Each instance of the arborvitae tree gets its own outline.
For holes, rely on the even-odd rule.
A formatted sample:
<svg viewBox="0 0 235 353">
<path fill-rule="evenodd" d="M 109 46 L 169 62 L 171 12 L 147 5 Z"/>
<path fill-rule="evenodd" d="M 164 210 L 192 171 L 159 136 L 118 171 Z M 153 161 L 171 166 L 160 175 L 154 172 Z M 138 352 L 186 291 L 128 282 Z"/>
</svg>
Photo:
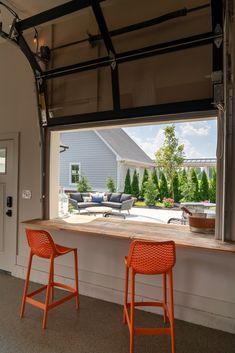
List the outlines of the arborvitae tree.
<svg viewBox="0 0 235 353">
<path fill-rule="evenodd" d="M 210 181 L 210 202 L 215 203 L 216 203 L 216 170 L 217 169 L 213 168 L 212 175 L 212 177 Z"/>
<path fill-rule="evenodd" d="M 144 168 L 142 179 L 141 185 L 140 196 L 143 200 L 144 199 L 145 189 L 145 183 L 148 181 L 149 177 L 148 172 L 146 168 Z"/>
<path fill-rule="evenodd" d="M 163 172 L 161 174 L 159 186 L 160 186 L 160 197 L 161 201 L 162 201 L 164 197 L 168 197 L 169 195 L 168 187 L 166 178 Z"/>
<path fill-rule="evenodd" d="M 182 166 L 184 158 L 184 145 L 182 144 L 180 145 L 175 133 L 175 124 L 167 125 L 167 126 L 164 130 L 164 143 L 162 147 L 158 149 L 159 150 L 155 153 L 156 159 L 156 165 L 162 168 L 165 174 L 171 189 L 171 192 L 173 192 L 173 188 L 172 186 L 174 171 L 178 170 Z M 174 197 L 174 195 L 171 196 Z"/>
<path fill-rule="evenodd" d="M 135 168 L 132 181 L 131 190 L 132 188 L 132 195 L 138 198 L 139 196 L 139 179 L 138 174 Z"/>
<path fill-rule="evenodd" d="M 77 185 L 77 191 L 82 192 L 90 192 L 92 189 L 89 183 L 87 178 L 85 176 L 81 176 Z"/>
<path fill-rule="evenodd" d="M 200 198 L 199 193 L 199 187 L 197 175 L 194 168 L 191 171 L 190 176 L 191 192 L 191 200 L 188 201 L 192 201 L 196 202 L 199 201 Z"/>
<path fill-rule="evenodd" d="M 156 170 L 156 168 L 154 168 L 152 172 L 151 177 L 152 180 L 155 185 L 156 190 L 157 194 L 156 199 L 160 197 L 160 195 L 159 182 Z"/>
<path fill-rule="evenodd" d="M 125 182 L 124 193 L 129 194 L 131 194 L 132 193 L 131 186 L 130 170 L 128 167 L 127 173 L 125 178 Z"/>
<path fill-rule="evenodd" d="M 177 171 L 175 171 L 173 175 L 172 183 L 174 199 L 175 202 L 179 202 L 181 197 L 181 195 L 179 185 L 179 179 Z"/>
<path fill-rule="evenodd" d="M 115 192 L 116 190 L 115 182 L 114 181 L 112 177 L 108 177 L 106 181 L 106 185 L 109 192 Z"/>
<path fill-rule="evenodd" d="M 156 187 L 155 183 L 152 178 L 149 178 L 145 185 L 145 192 L 144 196 L 145 202 L 147 206 L 154 206 L 156 201 L 157 193 Z"/>
<path fill-rule="evenodd" d="M 209 184 L 206 172 L 203 170 L 201 175 L 200 190 L 200 200 L 202 201 L 209 200 L 210 198 L 209 188 Z"/>
<path fill-rule="evenodd" d="M 180 197 L 180 200 L 185 199 L 185 189 L 187 188 L 188 184 L 188 180 L 187 173 L 185 169 L 185 167 L 180 175 L 179 180 Z"/>
</svg>

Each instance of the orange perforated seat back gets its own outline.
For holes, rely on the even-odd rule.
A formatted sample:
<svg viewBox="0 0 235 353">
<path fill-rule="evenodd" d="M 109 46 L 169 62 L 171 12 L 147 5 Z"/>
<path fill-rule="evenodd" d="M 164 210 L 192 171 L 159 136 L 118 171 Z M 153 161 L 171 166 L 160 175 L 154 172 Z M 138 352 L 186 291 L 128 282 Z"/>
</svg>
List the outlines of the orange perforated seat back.
<svg viewBox="0 0 235 353">
<path fill-rule="evenodd" d="M 175 244 L 173 241 L 159 242 L 137 241 L 132 242 L 127 259 L 127 263 L 128 267 L 132 267 L 137 273 L 148 274 L 160 274 L 169 271 L 174 265 L 176 260 L 175 249 Z"/>
<path fill-rule="evenodd" d="M 53 254 L 55 257 L 57 253 L 55 245 L 53 240 L 51 236 L 47 231 L 41 230 L 26 229 L 26 232 L 28 243 L 33 253 L 34 254 L 40 257 L 46 258 L 50 258 Z"/>
</svg>

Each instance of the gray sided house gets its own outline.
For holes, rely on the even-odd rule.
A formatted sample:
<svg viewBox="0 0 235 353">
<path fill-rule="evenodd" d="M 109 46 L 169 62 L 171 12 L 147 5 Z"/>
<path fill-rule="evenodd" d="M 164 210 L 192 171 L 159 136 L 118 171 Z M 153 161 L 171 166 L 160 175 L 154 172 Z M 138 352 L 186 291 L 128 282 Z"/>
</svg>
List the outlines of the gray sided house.
<svg viewBox="0 0 235 353">
<path fill-rule="evenodd" d="M 139 175 L 140 183 L 142 177 L 143 171 L 145 167 L 149 170 L 153 169 L 154 165 L 152 161 L 146 154 L 122 129 L 117 128 L 113 129 L 96 130 L 73 132 L 67 132 L 61 133 L 61 144 L 70 147 L 60 154 L 60 186 L 67 190 L 72 190 L 76 189 L 77 181 L 80 175 L 86 176 L 91 186 L 93 191 L 107 191 L 106 182 L 108 177 L 112 177 L 117 187 L 117 191 L 123 191 L 127 169 L 130 168 L 131 176 L 136 168 Z"/>
</svg>

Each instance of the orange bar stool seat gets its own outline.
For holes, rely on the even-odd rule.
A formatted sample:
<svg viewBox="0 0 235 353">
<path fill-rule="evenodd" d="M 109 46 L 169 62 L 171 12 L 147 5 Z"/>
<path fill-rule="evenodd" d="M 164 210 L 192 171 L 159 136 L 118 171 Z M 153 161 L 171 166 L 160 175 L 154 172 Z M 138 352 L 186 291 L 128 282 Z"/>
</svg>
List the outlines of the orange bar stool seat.
<svg viewBox="0 0 235 353">
<path fill-rule="evenodd" d="M 44 311 L 43 322 L 42 326 L 44 330 L 46 327 L 48 311 L 53 308 L 75 297 L 76 299 L 76 308 L 79 309 L 79 301 L 78 278 L 78 256 L 76 248 L 70 248 L 55 244 L 49 232 L 42 230 L 38 230 L 26 229 L 26 233 L 28 242 L 30 249 L 30 254 L 26 278 L 22 302 L 21 308 L 20 319 L 24 316 L 25 304 L 28 303 Z M 54 259 L 60 256 L 70 253 L 70 252 L 74 252 L 74 260 L 75 282 L 75 289 L 69 286 L 58 282 L 54 282 Z M 30 274 L 33 257 L 34 255 L 46 259 L 50 259 L 50 267 L 49 271 L 48 284 L 28 294 L 28 290 Z M 61 299 L 54 301 L 54 287 L 58 287 L 66 290 L 70 293 Z M 46 290 L 46 295 L 45 302 L 43 303 L 37 300 L 33 299 L 33 296 L 43 291 Z M 52 300 L 50 303 L 50 295 Z"/>
<path fill-rule="evenodd" d="M 124 303 L 123 320 L 128 326 L 130 334 L 130 353 L 134 353 L 134 336 L 145 335 L 171 335 L 171 343 L 172 353 L 175 353 L 174 315 L 173 298 L 173 284 L 172 269 L 176 261 L 175 250 L 175 243 L 172 241 L 160 242 L 138 241 L 132 241 L 128 255 L 125 259 L 125 282 Z M 139 302 L 135 302 L 135 282 L 136 274 L 147 275 L 163 275 L 163 297 L 162 301 L 147 302 L 143 301 Z M 135 327 L 134 322 L 134 309 L 141 306 L 149 306 L 162 307 L 164 315 L 164 324 L 166 324 L 169 319 L 169 327 L 155 328 L 147 328 Z M 131 279 L 130 302 L 128 302 L 128 295 L 129 273 L 130 268 L 131 270 Z M 169 285 L 169 305 L 167 302 L 167 278 Z"/>
</svg>

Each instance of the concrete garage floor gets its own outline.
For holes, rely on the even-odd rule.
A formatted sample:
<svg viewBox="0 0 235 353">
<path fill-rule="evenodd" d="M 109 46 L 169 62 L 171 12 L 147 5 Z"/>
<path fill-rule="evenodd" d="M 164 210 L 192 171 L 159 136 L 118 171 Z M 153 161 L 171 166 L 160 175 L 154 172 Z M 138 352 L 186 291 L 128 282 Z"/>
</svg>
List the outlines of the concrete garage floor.
<svg viewBox="0 0 235 353">
<path fill-rule="evenodd" d="M 42 330 L 42 311 L 26 304 L 25 316 L 21 321 L 19 317 L 21 299 L 23 291 L 24 281 L 0 272 L 0 311 L 1 315 L 0 326 L 0 353 L 129 353 L 129 335 L 127 327 L 122 322 L 122 306 L 87 297 L 81 295 L 81 305 L 80 310 L 76 311 L 74 299 L 50 311 L 48 318 L 48 326 L 47 330 Z M 176 320 L 176 353 L 235 353 L 235 335 Z M 166 336 L 135 337 L 135 353 L 171 353 L 170 338 Z M 153 326 L 162 324 L 162 317 L 157 315 L 137 310 L 136 315 L 137 323 Z M 56 297 L 63 295 L 63 291 L 56 291 Z M 31 288 L 37 288 L 37 284 L 31 284 Z"/>
</svg>

